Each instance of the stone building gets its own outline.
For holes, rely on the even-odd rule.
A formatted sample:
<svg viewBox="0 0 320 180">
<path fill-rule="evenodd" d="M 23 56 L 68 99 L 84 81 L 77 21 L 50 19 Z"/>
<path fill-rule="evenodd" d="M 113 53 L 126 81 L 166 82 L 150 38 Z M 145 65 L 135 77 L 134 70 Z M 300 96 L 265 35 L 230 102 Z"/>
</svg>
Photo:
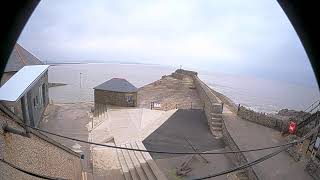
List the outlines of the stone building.
<svg viewBox="0 0 320 180">
<path fill-rule="evenodd" d="M 31 66 L 25 66 L 12 76 L 0 89 L 0 102 L 8 107 L 14 113 L 19 117 L 26 123 L 30 124 L 31 126 L 36 127 L 42 118 L 44 112 L 47 106 L 49 101 L 48 90 L 48 65 L 35 65 Z"/>
<path fill-rule="evenodd" d="M 3 74 L 1 80 L 1 86 L 7 81 L 17 72 L 22 68 L 25 66 L 30 65 L 43 65 L 42 61 L 41 61 L 25 49 L 17 43 L 16 44 L 9 58 Z"/>
<path fill-rule="evenodd" d="M 120 78 L 113 78 L 95 87 L 94 88 L 94 96 L 95 108 L 96 108 L 100 105 L 112 105 L 126 107 L 135 107 L 137 104 L 137 88 L 129 82 L 127 80 Z"/>
</svg>

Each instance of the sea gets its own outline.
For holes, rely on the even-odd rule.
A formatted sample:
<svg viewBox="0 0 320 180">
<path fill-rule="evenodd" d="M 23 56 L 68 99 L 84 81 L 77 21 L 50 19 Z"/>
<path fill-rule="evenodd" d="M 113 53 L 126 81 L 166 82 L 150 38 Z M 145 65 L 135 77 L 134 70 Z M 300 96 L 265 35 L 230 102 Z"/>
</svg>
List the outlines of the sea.
<svg viewBox="0 0 320 180">
<path fill-rule="evenodd" d="M 54 64 L 49 67 L 49 83 L 63 83 L 67 85 L 53 87 L 49 88 L 50 103 L 66 103 L 89 102 L 93 102 L 93 88 L 98 85 L 114 77 L 122 78 L 126 79 L 138 88 L 153 82 L 159 79 L 164 75 L 168 75 L 175 71 L 177 67 L 149 64 L 136 64 L 114 63 L 92 63 L 88 64 Z M 215 90 L 229 97 L 234 103 L 243 105 L 259 112 L 274 113 L 284 108 L 298 110 L 303 110 L 309 105 L 320 98 L 319 90 L 317 85 L 311 86 L 302 85 L 286 82 L 247 76 L 226 74 L 214 72 L 202 71 L 198 71 L 198 77 Z"/>
</svg>

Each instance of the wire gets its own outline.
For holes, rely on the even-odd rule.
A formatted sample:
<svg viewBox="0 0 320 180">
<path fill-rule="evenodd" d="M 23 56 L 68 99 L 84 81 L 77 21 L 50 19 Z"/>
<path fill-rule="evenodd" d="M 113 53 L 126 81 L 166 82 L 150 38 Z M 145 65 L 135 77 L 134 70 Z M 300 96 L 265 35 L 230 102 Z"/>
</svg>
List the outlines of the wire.
<svg viewBox="0 0 320 180">
<path fill-rule="evenodd" d="M 53 177 L 42 175 L 41 175 L 31 172 L 24 170 L 19 167 L 8 162 L 3 159 L 0 159 L 0 161 L 8 165 L 13 168 L 29 175 L 40 178 L 50 180 L 66 180 L 68 179 Z"/>
<path fill-rule="evenodd" d="M 57 134 L 43 130 L 27 125 L 23 123 L 19 122 L 20 125 L 23 124 L 28 127 L 38 131 L 50 134 L 55 136 L 72 140 L 85 143 L 113 148 L 120 149 L 136 151 L 153 153 L 166 154 L 220 154 L 237 153 L 248 152 L 257 151 L 275 148 L 283 146 L 283 148 L 260 158 L 256 160 L 237 167 L 227 170 L 222 171 L 218 173 L 204 177 L 193 179 L 195 180 L 199 180 L 206 179 L 219 176 L 250 167 L 254 165 L 264 161 L 271 158 L 271 157 L 275 156 L 281 152 L 298 143 L 303 141 L 314 133 L 320 128 L 320 124 L 311 130 L 303 137 L 298 140 L 295 140 L 289 143 L 284 144 L 280 145 L 262 148 L 253 149 L 249 150 L 236 151 L 216 152 L 176 152 L 160 151 L 144 150 L 140 149 L 128 148 L 97 143 L 91 142 L 86 141 Z M 1 161 L 16 169 L 31 175 L 42 178 L 51 180 L 52 179 L 57 180 L 61 180 L 58 178 L 54 178 L 38 175 L 21 169 L 1 159 Z M 284 147 L 284 146 L 288 146 L 290 147 Z"/>
<path fill-rule="evenodd" d="M 272 146 L 260 148 L 251 149 L 235 151 L 214 152 L 181 152 L 161 151 L 151 150 L 139 149 L 123 147 L 112 145 L 104 144 L 82 140 L 66 136 L 61 135 L 44 130 L 34 127 L 31 126 L 19 121 L 15 121 L 19 124 L 25 127 L 27 127 L 35 130 L 41 132 L 53 135 L 58 137 L 75 141 L 90 144 L 100 146 L 117 149 L 128 150 L 140 152 L 144 152 L 160 154 L 185 154 L 183 155 L 192 154 L 223 154 L 242 153 L 248 152 L 259 151 L 264 150 L 277 148 L 282 147 L 293 144 L 297 144 L 297 143 L 302 141 L 306 138 L 300 138 L 300 140 L 295 140 L 291 142 L 283 144 Z"/>
<path fill-rule="evenodd" d="M 286 150 L 287 149 L 292 146 L 291 144 L 289 147 L 286 147 L 269 154 L 262 157 L 256 160 L 245 164 L 237 167 L 222 171 L 218 173 L 211 175 L 203 177 L 192 179 L 193 180 L 200 180 L 207 179 L 223 175 L 233 172 L 250 167 L 271 158 L 272 157 L 277 155 L 281 152 Z"/>
<path fill-rule="evenodd" d="M 281 152 L 284 151 L 293 146 L 293 144 L 289 145 L 287 146 L 289 147 L 285 147 L 274 152 L 266 155 L 256 160 L 245 164 L 237 167 L 222 171 L 218 173 L 211 175 L 199 178 L 191 179 L 194 180 L 201 180 L 215 177 L 227 174 L 233 172 L 250 167 L 257 164 L 262 162 L 275 156 Z M 299 142 L 301 142 L 315 133 L 317 133 L 318 129 L 320 128 L 320 124 L 314 128 L 305 135 L 304 137 L 299 140 Z"/>
<path fill-rule="evenodd" d="M 320 99 L 317 100 L 310 105 L 309 107 L 304 110 L 305 111 L 306 111 L 319 101 L 319 102 L 318 106 L 320 103 Z"/>
<path fill-rule="evenodd" d="M 215 152 L 179 152 L 161 151 L 149 150 L 130 148 L 117 146 L 105 144 L 98 143 L 92 142 L 87 141 L 74 138 L 61 135 L 47 131 L 33 127 L 29 126 L 27 126 L 38 131 L 53 135 L 59 137 L 71 140 L 94 145 L 101 146 L 118 149 L 135 151 L 152 153 L 163 154 L 222 154 L 241 153 L 256 151 L 259 151 L 264 150 L 277 148 L 289 145 L 298 143 L 300 141 L 294 141 L 287 143 L 273 146 L 260 148 L 244 150 L 237 151 L 233 151 Z"/>
</svg>

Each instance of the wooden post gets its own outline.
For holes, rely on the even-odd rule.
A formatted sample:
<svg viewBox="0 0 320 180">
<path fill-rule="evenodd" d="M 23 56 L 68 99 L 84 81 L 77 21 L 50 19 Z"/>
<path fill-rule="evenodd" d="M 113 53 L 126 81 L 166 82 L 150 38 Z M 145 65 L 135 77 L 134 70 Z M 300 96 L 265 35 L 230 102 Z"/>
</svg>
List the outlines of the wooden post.
<svg viewBox="0 0 320 180">
<path fill-rule="evenodd" d="M 222 110 L 221 114 L 223 112 L 224 104 L 225 103 L 221 102 Z"/>
</svg>

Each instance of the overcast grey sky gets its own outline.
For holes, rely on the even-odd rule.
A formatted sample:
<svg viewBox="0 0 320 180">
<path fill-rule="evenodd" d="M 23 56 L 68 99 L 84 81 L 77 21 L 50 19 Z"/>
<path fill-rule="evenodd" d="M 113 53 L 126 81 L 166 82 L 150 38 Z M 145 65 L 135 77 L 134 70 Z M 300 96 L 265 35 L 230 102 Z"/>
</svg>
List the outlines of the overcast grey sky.
<svg viewBox="0 0 320 180">
<path fill-rule="evenodd" d="M 152 63 L 179 66 L 180 64 L 187 68 L 234 74 L 254 75 L 260 77 L 290 81 L 310 85 L 315 85 L 314 76 L 306 54 L 294 30 L 286 16 L 275 0 L 189 0 L 134 1 L 130 0 L 93 0 L 89 1 L 71 0 L 42 0 L 31 17 L 18 41 L 23 46 L 42 60 L 62 62 L 75 61 L 114 61 Z"/>
</svg>

